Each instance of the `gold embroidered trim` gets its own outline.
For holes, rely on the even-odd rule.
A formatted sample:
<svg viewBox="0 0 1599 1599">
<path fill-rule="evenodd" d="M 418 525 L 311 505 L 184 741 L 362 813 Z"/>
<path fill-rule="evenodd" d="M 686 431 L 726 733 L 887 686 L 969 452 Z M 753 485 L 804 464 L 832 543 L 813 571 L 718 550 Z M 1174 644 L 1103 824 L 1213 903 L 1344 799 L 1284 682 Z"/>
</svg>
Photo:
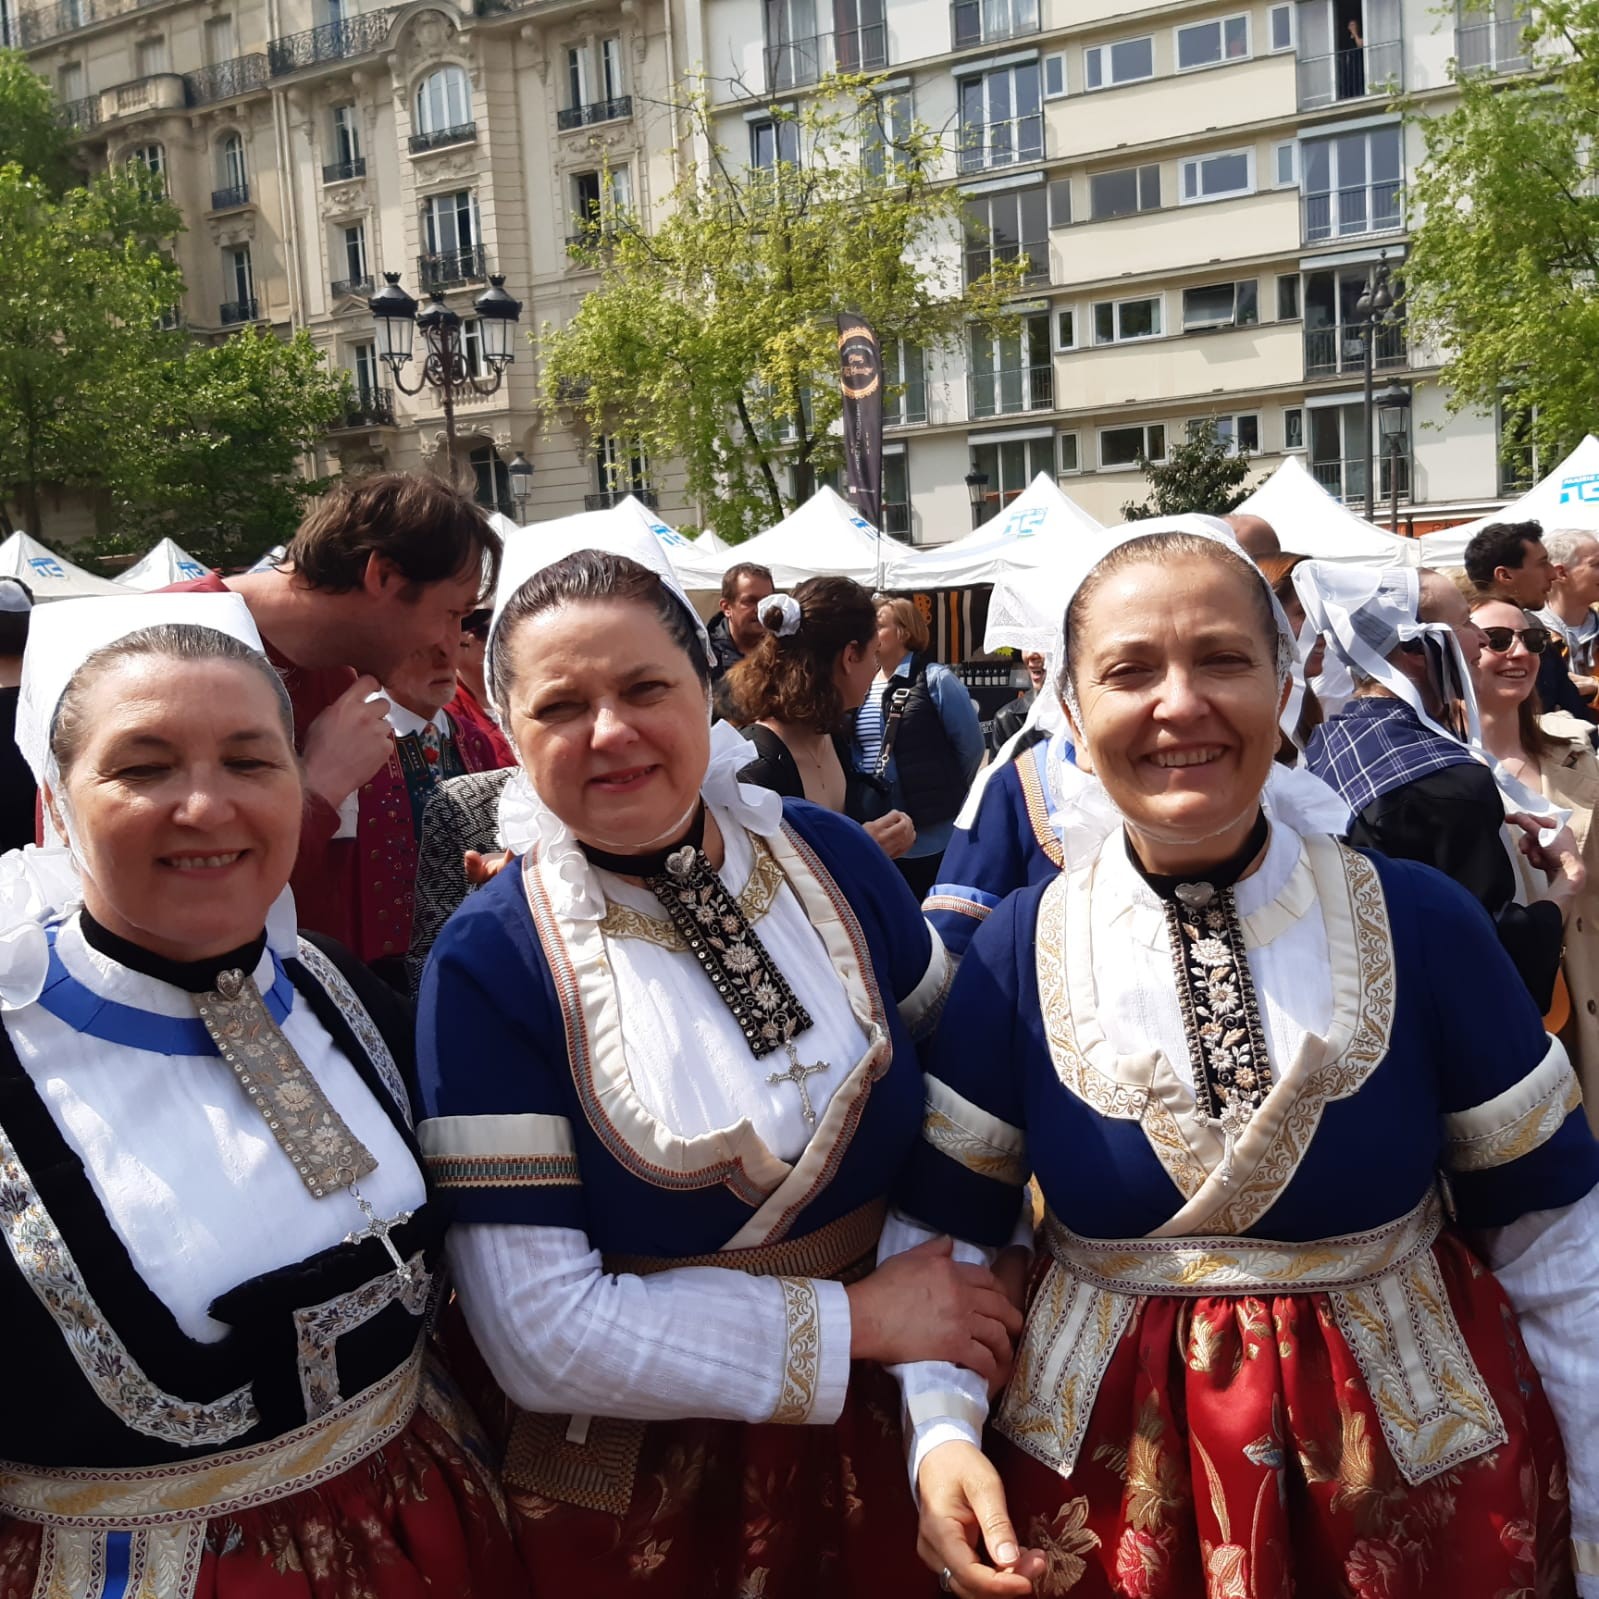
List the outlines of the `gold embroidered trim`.
<svg viewBox="0 0 1599 1599">
<path fill-rule="evenodd" d="M 116 1589 L 121 1599 L 189 1599 L 196 1590 L 207 1531 L 203 1521 L 185 1521 L 172 1526 L 144 1528 L 131 1532 L 127 1547 L 127 1579 Z M 110 1579 L 109 1532 L 51 1526 L 44 1529 L 40 1542 L 38 1566 L 33 1593 L 36 1599 L 75 1599 L 104 1593 Z"/>
<path fill-rule="evenodd" d="M 935 1077 L 924 1077 L 926 1095 L 922 1137 L 933 1149 L 977 1175 L 1017 1187 L 1024 1185 L 1031 1174 L 1023 1131 L 982 1110 Z"/>
<path fill-rule="evenodd" d="M 945 912 L 963 915 L 980 922 L 987 919 L 992 909 L 972 901 L 949 895 L 933 895 L 923 901 L 922 909 L 924 914 L 929 915 L 939 912 Z"/>
<path fill-rule="evenodd" d="M 414 1127 L 410 1096 L 388 1043 L 338 967 L 315 945 L 302 938 L 298 950 L 298 961 L 319 983 L 345 1019 L 408 1126 Z"/>
<path fill-rule="evenodd" d="M 338 1338 L 374 1317 L 398 1300 L 411 1315 L 422 1318 L 426 1313 L 434 1280 L 419 1251 L 410 1258 L 407 1278 L 389 1271 L 353 1290 L 317 1305 L 294 1310 L 300 1382 L 307 1420 L 313 1420 L 335 1409 L 343 1400 L 339 1385 L 336 1349 Z"/>
<path fill-rule="evenodd" d="M 783 1383 L 778 1403 L 769 1419 L 772 1423 L 798 1425 L 808 1421 L 815 1402 L 820 1379 L 821 1351 L 821 1321 L 818 1292 L 813 1281 L 802 1278 L 785 1277 L 778 1279 L 784 1296 L 787 1346 Z"/>
<path fill-rule="evenodd" d="M 344 1188 L 376 1169 L 377 1161 L 352 1132 L 276 1024 L 250 975 L 237 971 L 220 973 L 215 991 L 196 998 L 196 1010 L 214 1044 L 311 1195 L 318 1199 Z"/>
<path fill-rule="evenodd" d="M 193 1402 L 166 1392 L 147 1377 L 93 1299 L 65 1241 L 45 1207 L 4 1128 L 0 1126 L 0 1229 L 22 1276 L 56 1325 L 71 1355 L 99 1400 L 134 1432 L 184 1447 L 216 1446 L 243 1435 L 259 1422 L 250 1385 L 208 1402 Z M 0 1466 L 0 1509 L 5 1508 L 3 1470 Z"/>
<path fill-rule="evenodd" d="M 1055 866 L 1060 867 L 1065 863 L 1062 843 L 1052 823 L 1048 798 L 1033 749 L 1028 750 L 1015 762 L 1022 789 L 1028 818 L 1039 848 Z"/>
<path fill-rule="evenodd" d="M 1553 1137 L 1571 1113 L 1582 1104 L 1581 1086 L 1569 1062 L 1550 1088 L 1531 1108 L 1499 1128 L 1472 1136 L 1448 1138 L 1445 1147 L 1446 1164 L 1453 1170 L 1461 1172 L 1481 1171 L 1508 1164 L 1532 1152 Z"/>
<path fill-rule="evenodd" d="M 612 937 L 641 939 L 673 952 L 684 952 L 690 947 L 671 922 L 645 914 L 631 907 L 609 903 L 599 925 L 603 934 Z M 747 922 L 753 925 L 769 911 L 786 879 L 763 839 L 752 832 L 749 837 L 754 850 L 754 863 L 747 882 L 736 901 Z"/>
</svg>

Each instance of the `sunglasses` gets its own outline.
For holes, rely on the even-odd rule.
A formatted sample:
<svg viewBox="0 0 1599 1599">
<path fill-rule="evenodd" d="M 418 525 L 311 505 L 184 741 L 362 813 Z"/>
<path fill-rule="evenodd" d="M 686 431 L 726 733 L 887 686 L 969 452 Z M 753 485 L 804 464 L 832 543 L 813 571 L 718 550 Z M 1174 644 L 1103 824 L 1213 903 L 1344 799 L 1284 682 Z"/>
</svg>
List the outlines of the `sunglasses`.
<svg viewBox="0 0 1599 1599">
<path fill-rule="evenodd" d="M 1488 627 L 1480 629 L 1486 648 L 1493 653 L 1502 654 L 1510 650 L 1518 637 L 1528 654 L 1541 655 L 1548 646 L 1551 636 L 1548 629 L 1535 625 L 1520 629 L 1505 627 Z"/>
</svg>

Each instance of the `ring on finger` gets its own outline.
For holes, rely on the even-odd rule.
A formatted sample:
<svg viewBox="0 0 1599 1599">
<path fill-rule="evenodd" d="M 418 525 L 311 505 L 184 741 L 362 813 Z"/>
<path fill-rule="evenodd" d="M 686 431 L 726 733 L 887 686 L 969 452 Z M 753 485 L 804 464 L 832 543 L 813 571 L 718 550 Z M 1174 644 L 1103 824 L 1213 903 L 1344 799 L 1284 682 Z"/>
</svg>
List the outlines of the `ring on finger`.
<svg viewBox="0 0 1599 1599">
<path fill-rule="evenodd" d="M 954 1593 L 952 1569 L 947 1565 L 942 1568 L 939 1577 L 939 1588 L 941 1593 Z"/>
</svg>

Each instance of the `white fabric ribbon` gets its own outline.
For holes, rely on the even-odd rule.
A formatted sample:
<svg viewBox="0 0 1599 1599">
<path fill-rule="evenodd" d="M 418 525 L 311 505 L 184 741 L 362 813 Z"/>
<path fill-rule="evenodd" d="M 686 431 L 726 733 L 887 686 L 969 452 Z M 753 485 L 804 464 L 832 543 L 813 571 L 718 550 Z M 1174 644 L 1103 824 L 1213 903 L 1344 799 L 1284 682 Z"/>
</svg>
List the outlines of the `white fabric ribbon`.
<svg viewBox="0 0 1599 1599">
<path fill-rule="evenodd" d="M 789 637 L 798 632 L 802 624 L 803 614 L 800 604 L 793 596 L 785 593 L 775 593 L 759 603 L 759 614 L 764 628 L 779 637 Z M 769 613 L 775 609 L 779 614 L 776 626 L 769 619 Z"/>
</svg>

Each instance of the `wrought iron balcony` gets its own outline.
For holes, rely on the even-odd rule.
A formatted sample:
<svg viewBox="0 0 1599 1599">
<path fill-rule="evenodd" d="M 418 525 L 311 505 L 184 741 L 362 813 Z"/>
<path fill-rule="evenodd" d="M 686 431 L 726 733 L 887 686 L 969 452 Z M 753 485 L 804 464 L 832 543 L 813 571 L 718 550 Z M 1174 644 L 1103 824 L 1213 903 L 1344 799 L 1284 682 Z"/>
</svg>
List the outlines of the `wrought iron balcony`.
<svg viewBox="0 0 1599 1599">
<path fill-rule="evenodd" d="M 622 96 L 558 110 L 557 120 L 558 131 L 567 131 L 597 124 L 629 118 L 632 114 L 632 96 Z"/>
<path fill-rule="evenodd" d="M 1364 371 L 1364 326 L 1356 323 L 1323 328 L 1307 328 L 1304 332 L 1304 370 L 1306 379 Z M 1404 367 L 1408 363 L 1404 324 L 1400 322 L 1378 323 L 1374 331 L 1373 370 L 1381 371 Z"/>
<path fill-rule="evenodd" d="M 59 0 L 53 4 L 48 4 L 22 13 L 14 18 L 11 25 L 15 41 L 21 48 L 30 48 L 73 31 L 114 13 L 114 8 L 100 0 Z"/>
<path fill-rule="evenodd" d="M 968 390 L 971 418 L 975 420 L 1001 415 L 1053 409 L 1053 365 L 1039 364 L 1025 367 L 971 373 L 968 377 Z"/>
<path fill-rule="evenodd" d="M 652 511 L 658 509 L 657 494 L 646 486 L 621 486 L 614 489 L 585 495 L 585 512 L 608 509 L 620 504 L 630 495 Z"/>
<path fill-rule="evenodd" d="M 1310 461 L 1310 471 L 1317 482 L 1335 498 L 1350 504 L 1364 502 L 1366 488 L 1365 459 L 1358 457 L 1353 459 Z M 1379 450 L 1374 453 L 1373 462 L 1377 477 L 1377 492 L 1375 498 L 1381 503 L 1392 496 L 1395 461 L 1385 452 Z M 1411 460 L 1408 453 L 1401 453 L 1397 460 L 1397 479 L 1400 498 L 1409 498 L 1411 491 Z"/>
<path fill-rule="evenodd" d="M 1404 227 L 1403 208 L 1403 185 L 1396 180 L 1319 193 L 1302 194 L 1302 242 L 1307 244 L 1364 235 L 1401 231 Z"/>
<path fill-rule="evenodd" d="M 1403 87 L 1403 46 L 1400 40 L 1343 49 L 1324 55 L 1300 57 L 1297 64 L 1299 110 L 1312 109 L 1352 99 L 1396 93 Z"/>
<path fill-rule="evenodd" d="M 218 211 L 242 207 L 250 203 L 250 185 L 245 183 L 213 191 L 211 197 L 211 210 Z"/>
<path fill-rule="evenodd" d="M 183 76 L 190 106 L 197 106 L 224 100 L 264 88 L 269 78 L 267 55 L 259 52 L 232 58 Z"/>
<path fill-rule="evenodd" d="M 987 276 L 993 266 L 999 263 L 1025 261 L 1025 275 L 1022 281 L 1027 286 L 1046 286 L 1050 281 L 1048 244 L 1039 240 L 1025 243 L 992 243 L 968 246 L 965 252 L 965 281 L 968 286 Z"/>
<path fill-rule="evenodd" d="M 1525 70 L 1530 61 L 1524 40 L 1524 22 L 1514 18 L 1510 20 L 1456 27 L 1456 50 L 1457 66 L 1461 72 L 1485 71 L 1493 74 Z"/>
<path fill-rule="evenodd" d="M 951 35 L 953 48 L 958 49 L 1005 40 L 1038 32 L 1040 25 L 1038 0 L 977 0 L 954 0 L 951 9 Z"/>
<path fill-rule="evenodd" d="M 476 141 L 476 121 L 409 135 L 409 149 L 413 155 L 456 144 Z"/>
<path fill-rule="evenodd" d="M 219 312 L 219 323 L 224 326 L 253 321 L 258 319 L 258 301 L 255 297 L 222 303 Z"/>
<path fill-rule="evenodd" d="M 873 23 L 852 29 L 772 42 L 765 47 L 764 55 L 767 91 L 775 91 L 813 84 L 830 71 L 853 73 L 877 70 L 887 66 L 887 23 Z"/>
<path fill-rule="evenodd" d="M 462 249 L 424 254 L 418 258 L 418 278 L 424 291 L 483 281 L 486 277 L 485 253 L 481 245 Z"/>
<path fill-rule="evenodd" d="M 330 284 L 330 296 L 335 299 L 350 297 L 370 297 L 374 292 L 374 281 L 370 274 L 362 277 L 333 280 Z"/>
<path fill-rule="evenodd" d="M 393 388 L 385 386 L 373 388 L 358 388 L 340 426 L 351 429 L 395 425 Z"/>
<path fill-rule="evenodd" d="M 62 124 L 81 133 L 100 125 L 100 95 L 91 95 L 59 105 L 57 115 Z"/>
<path fill-rule="evenodd" d="M 386 42 L 396 8 L 389 8 L 344 19 L 271 41 L 268 48 L 271 75 L 278 76 L 324 62 L 344 59 L 381 49 Z"/>
<path fill-rule="evenodd" d="M 364 177 L 366 170 L 365 156 L 357 156 L 348 160 L 324 164 L 322 171 L 324 185 Z"/>
</svg>

